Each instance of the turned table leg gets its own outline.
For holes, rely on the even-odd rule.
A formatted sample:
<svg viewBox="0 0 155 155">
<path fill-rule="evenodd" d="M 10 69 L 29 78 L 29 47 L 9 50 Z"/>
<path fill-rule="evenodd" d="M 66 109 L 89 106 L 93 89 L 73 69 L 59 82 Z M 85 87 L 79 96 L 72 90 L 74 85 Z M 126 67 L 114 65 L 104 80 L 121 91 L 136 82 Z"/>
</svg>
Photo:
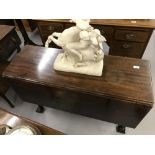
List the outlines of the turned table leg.
<svg viewBox="0 0 155 155">
<path fill-rule="evenodd" d="M 118 126 L 117 124 L 116 129 L 117 132 L 125 134 L 125 126 L 119 125 Z"/>
</svg>

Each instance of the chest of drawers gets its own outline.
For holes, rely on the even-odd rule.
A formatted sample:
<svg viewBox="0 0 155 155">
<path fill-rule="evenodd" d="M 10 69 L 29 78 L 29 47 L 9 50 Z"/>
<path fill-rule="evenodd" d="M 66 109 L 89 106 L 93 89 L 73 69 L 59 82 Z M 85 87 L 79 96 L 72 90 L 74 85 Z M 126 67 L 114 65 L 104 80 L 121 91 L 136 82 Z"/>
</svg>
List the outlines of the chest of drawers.
<svg viewBox="0 0 155 155">
<path fill-rule="evenodd" d="M 129 57 L 141 58 L 142 57 L 148 42 L 150 37 L 152 33 L 152 30 L 145 28 L 146 29 L 138 28 L 133 28 L 129 27 L 127 28 L 115 27 L 113 37 L 110 43 L 110 49 L 109 53 L 112 55 L 126 56 Z M 115 51 L 117 52 L 114 52 Z"/>
<path fill-rule="evenodd" d="M 140 58 L 142 57 L 147 45 L 150 38 L 153 30 L 155 27 L 155 20 L 138 20 L 136 24 L 132 24 L 130 20 L 107 20 L 97 19 L 95 20 L 91 20 L 91 25 L 95 28 L 99 29 L 100 30 L 102 35 L 104 35 L 107 40 L 107 44 L 109 45 L 109 53 L 110 55 L 123 56 L 136 58 Z M 44 45 L 49 35 L 50 35 L 54 32 L 61 32 L 65 29 L 71 27 L 69 26 L 73 26 L 73 23 L 69 23 L 69 20 L 37 20 L 37 22 L 42 41 Z M 53 43 L 49 46 L 59 48 Z"/>
</svg>

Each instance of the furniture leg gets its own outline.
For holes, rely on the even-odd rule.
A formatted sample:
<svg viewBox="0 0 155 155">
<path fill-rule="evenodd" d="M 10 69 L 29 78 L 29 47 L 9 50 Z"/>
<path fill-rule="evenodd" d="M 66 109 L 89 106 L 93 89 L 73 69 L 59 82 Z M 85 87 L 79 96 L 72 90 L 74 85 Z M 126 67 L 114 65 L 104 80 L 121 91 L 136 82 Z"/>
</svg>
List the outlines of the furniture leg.
<svg viewBox="0 0 155 155">
<path fill-rule="evenodd" d="M 38 105 L 37 109 L 36 110 L 37 113 L 43 113 L 45 110 L 46 109 L 42 106 Z"/>
<path fill-rule="evenodd" d="M 37 25 L 35 21 L 31 19 L 27 19 L 27 20 L 32 31 L 34 31 L 37 27 Z"/>
<path fill-rule="evenodd" d="M 22 19 L 17 19 L 15 20 L 19 28 L 20 32 L 21 32 L 24 39 L 24 44 L 26 45 L 27 44 L 32 45 L 36 45 L 37 46 L 35 43 L 30 40 L 24 26 L 21 20 Z"/>
<path fill-rule="evenodd" d="M 17 53 L 19 53 L 21 49 L 19 45 L 15 39 L 16 38 L 11 37 L 12 42 L 15 44 L 17 51 Z"/>
<path fill-rule="evenodd" d="M 3 93 L 3 95 L 1 95 L 7 102 L 10 106 L 12 108 L 16 107 L 12 104 L 12 103 L 7 97 L 7 95 L 6 97 Z"/>
<path fill-rule="evenodd" d="M 116 129 L 117 132 L 125 134 L 125 126 L 119 125 L 118 126 L 117 124 Z"/>
</svg>

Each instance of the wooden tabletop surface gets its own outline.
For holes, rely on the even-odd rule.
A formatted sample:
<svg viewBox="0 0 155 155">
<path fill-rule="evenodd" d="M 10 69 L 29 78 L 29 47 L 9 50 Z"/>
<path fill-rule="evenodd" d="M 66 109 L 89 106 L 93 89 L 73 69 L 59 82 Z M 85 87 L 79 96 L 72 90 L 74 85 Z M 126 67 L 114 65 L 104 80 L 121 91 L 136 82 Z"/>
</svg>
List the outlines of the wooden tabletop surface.
<svg viewBox="0 0 155 155">
<path fill-rule="evenodd" d="M 90 22 L 91 24 L 102 25 L 106 25 L 121 26 L 135 27 L 148 28 L 153 28 L 154 30 L 155 26 L 155 20 L 153 19 L 91 19 Z M 53 22 L 63 22 L 67 23 L 65 22 L 69 23 L 71 21 L 68 19 L 38 19 L 35 21 L 42 21 L 47 22 L 45 21 L 50 22 L 50 21 Z"/>
<path fill-rule="evenodd" d="M 153 101 L 152 85 L 150 73 L 150 65 L 148 61 L 139 59 L 123 57 L 113 56 L 105 56 L 104 61 L 103 74 L 101 77 L 97 77 L 78 74 L 55 71 L 53 68 L 53 63 L 58 53 L 61 52 L 61 49 L 48 48 L 26 45 L 22 50 L 11 63 L 6 69 L 3 73 L 3 76 L 8 79 L 19 80 L 23 82 L 34 83 L 40 85 L 44 85 L 49 87 L 53 87 L 66 89 L 86 93 L 96 95 L 111 97 L 123 100 L 127 100 L 132 101 L 135 103 L 139 103 L 151 106 L 153 105 L 154 99 Z M 133 66 L 136 66 L 134 69 Z M 139 69 L 136 68 L 139 66 Z"/>
<path fill-rule="evenodd" d="M 2 25 L 0 25 L 0 40 L 4 38 L 7 34 L 15 28 L 14 26 Z"/>
</svg>

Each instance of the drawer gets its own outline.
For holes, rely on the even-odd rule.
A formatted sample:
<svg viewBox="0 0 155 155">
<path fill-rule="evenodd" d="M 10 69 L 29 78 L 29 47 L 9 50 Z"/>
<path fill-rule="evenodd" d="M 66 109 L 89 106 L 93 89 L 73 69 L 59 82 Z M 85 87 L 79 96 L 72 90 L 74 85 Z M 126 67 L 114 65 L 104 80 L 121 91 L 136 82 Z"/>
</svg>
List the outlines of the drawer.
<svg viewBox="0 0 155 155">
<path fill-rule="evenodd" d="M 111 45 L 109 53 L 111 55 L 123 56 L 137 58 L 141 58 L 143 54 L 144 47 L 144 43 L 128 42 L 123 41 L 119 41 L 113 40 L 111 44 Z"/>
<path fill-rule="evenodd" d="M 71 28 L 69 27 L 76 26 L 76 24 L 74 23 L 65 23 L 64 26 L 65 28 L 63 29 Z"/>
<path fill-rule="evenodd" d="M 107 40 L 107 42 L 110 42 L 111 37 L 112 39 L 113 31 L 114 31 L 113 27 L 107 26 L 93 25 L 92 25 L 94 28 L 99 29 L 101 33 Z"/>
<path fill-rule="evenodd" d="M 141 42 L 146 42 L 149 36 L 149 32 L 143 31 L 136 31 L 130 30 L 132 31 L 128 30 L 116 30 L 115 35 L 115 39 L 118 40 L 130 41 Z"/>
<path fill-rule="evenodd" d="M 59 23 L 52 23 L 48 24 L 39 24 L 39 29 L 41 33 L 41 34 L 45 34 L 50 35 L 54 32 L 62 32 L 64 28 L 63 24 Z"/>
</svg>

